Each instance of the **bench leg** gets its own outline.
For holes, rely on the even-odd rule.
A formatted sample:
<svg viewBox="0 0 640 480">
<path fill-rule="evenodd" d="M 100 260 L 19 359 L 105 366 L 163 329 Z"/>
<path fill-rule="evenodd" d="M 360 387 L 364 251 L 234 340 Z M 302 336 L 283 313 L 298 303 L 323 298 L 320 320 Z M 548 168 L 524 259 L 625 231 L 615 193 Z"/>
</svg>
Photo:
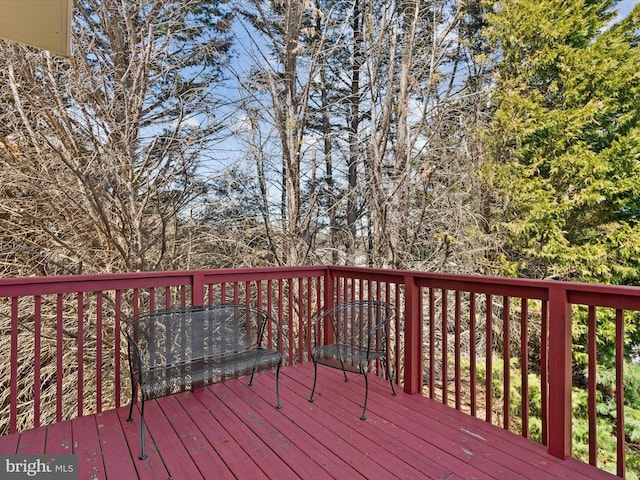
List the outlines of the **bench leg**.
<svg viewBox="0 0 640 480">
<path fill-rule="evenodd" d="M 276 373 L 276 407 L 277 409 L 281 409 L 282 407 L 280 399 L 279 388 L 279 376 L 281 364 L 281 362 L 277 364 Z M 251 386 L 253 385 L 253 380 L 255 372 L 256 374 L 257 367 L 258 366 L 254 365 L 250 378 L 248 385 Z"/>
<path fill-rule="evenodd" d="M 141 454 L 139 457 L 140 460 L 143 460 L 147 458 L 146 452 L 145 437 L 145 429 L 144 414 L 145 400 L 143 396 L 141 407 Z"/>
<path fill-rule="evenodd" d="M 145 430 L 144 415 L 145 397 L 143 392 L 141 404 L 141 454 L 139 457 L 139 459 L 143 460 L 147 458 L 145 444 Z M 129 415 L 127 419 L 128 422 L 132 422 L 133 420 L 132 416 L 133 408 L 137 394 L 137 389 L 138 385 L 132 380 L 132 392 L 129 411 Z"/>
</svg>

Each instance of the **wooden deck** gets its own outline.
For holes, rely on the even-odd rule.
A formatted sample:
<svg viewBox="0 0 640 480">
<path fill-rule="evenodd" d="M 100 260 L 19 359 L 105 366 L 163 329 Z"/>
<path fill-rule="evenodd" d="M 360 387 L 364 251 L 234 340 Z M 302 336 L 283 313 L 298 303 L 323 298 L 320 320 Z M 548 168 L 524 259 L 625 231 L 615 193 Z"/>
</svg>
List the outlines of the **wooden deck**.
<svg viewBox="0 0 640 480">
<path fill-rule="evenodd" d="M 80 479 L 243 479 L 268 478 L 282 480 L 293 478 L 322 479 L 461 479 L 609 479 L 618 478 L 572 459 L 560 461 L 548 455 L 541 446 L 428 399 L 399 392 L 397 397 L 391 397 L 388 383 L 378 379 L 371 380 L 367 422 L 360 419 L 363 384 L 362 376 L 353 375 L 351 382 L 345 384 L 339 371 L 320 367 L 316 400 L 313 404 L 307 401 L 312 381 L 312 365 L 304 364 L 283 369 L 281 376 L 282 410 L 275 409 L 275 385 L 273 372 L 257 374 L 253 387 L 247 387 L 246 379 L 232 380 L 206 388 L 148 402 L 146 408 L 148 431 L 148 460 L 138 461 L 140 416 L 134 412 L 134 422 L 125 422 L 129 407 L 77 419 L 0 438 L 0 453 L 72 453 L 78 455 Z"/>
</svg>

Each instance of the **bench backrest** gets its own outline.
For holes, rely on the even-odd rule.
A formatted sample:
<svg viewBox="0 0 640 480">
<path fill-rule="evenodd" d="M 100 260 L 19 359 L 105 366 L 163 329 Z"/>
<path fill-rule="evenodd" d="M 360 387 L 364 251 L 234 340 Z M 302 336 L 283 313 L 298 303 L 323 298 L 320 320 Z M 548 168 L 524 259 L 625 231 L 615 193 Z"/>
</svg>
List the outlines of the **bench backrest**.
<svg viewBox="0 0 640 480">
<path fill-rule="evenodd" d="M 277 323 L 265 312 L 244 305 L 228 304 L 212 304 L 201 306 L 195 306 L 158 310 L 142 313 L 125 322 L 125 332 L 137 366 L 145 369 L 175 365 L 199 359 L 220 357 L 258 348 L 269 348 L 280 351 L 280 336 Z"/>
<path fill-rule="evenodd" d="M 394 314 L 392 306 L 386 302 L 362 300 L 342 303 L 337 305 L 318 316 L 314 321 L 316 340 L 319 344 L 327 344 L 334 343 L 354 346 L 372 352 L 386 352 L 389 323 Z"/>
</svg>

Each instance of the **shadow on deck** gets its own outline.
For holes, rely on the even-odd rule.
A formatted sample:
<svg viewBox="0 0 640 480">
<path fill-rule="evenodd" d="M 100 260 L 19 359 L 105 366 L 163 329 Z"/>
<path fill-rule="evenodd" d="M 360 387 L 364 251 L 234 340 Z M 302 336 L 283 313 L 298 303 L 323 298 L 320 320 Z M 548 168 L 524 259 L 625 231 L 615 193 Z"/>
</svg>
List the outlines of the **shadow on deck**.
<svg viewBox="0 0 640 480">
<path fill-rule="evenodd" d="M 7 454 L 18 453 L 77 454 L 80 479 L 249 479 L 268 478 L 282 480 L 292 478 L 325 479 L 446 479 L 612 479 L 616 477 L 573 459 L 561 461 L 547 454 L 544 448 L 530 441 L 423 397 L 398 393 L 398 397 L 391 397 L 388 383 L 378 378 L 371 378 L 367 421 L 359 420 L 364 388 L 361 375 L 352 375 L 350 383 L 345 383 L 339 371 L 320 367 L 315 402 L 307 402 L 313 376 L 311 363 L 283 368 L 281 375 L 282 411 L 274 408 L 275 388 L 274 373 L 257 374 L 253 388 L 246 385 L 247 379 L 231 380 L 198 390 L 147 402 L 145 415 L 148 428 L 148 459 L 140 461 L 139 412 L 134 412 L 134 422 L 126 422 L 128 407 L 88 416 L 0 438 L 0 452 Z"/>
</svg>

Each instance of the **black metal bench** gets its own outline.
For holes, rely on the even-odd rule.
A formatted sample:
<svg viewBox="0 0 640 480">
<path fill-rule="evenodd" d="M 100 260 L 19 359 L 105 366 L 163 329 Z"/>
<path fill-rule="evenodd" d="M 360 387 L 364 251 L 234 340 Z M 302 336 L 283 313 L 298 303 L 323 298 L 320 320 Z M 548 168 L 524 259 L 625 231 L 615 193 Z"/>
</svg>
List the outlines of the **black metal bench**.
<svg viewBox="0 0 640 480">
<path fill-rule="evenodd" d="M 244 305 L 228 304 L 213 304 L 209 305 L 156 310 L 135 316 L 125 323 L 123 330 L 127 340 L 131 383 L 131 402 L 128 421 L 132 421 L 133 406 L 139 389 L 141 393 L 141 459 L 146 459 L 144 412 L 145 401 L 245 375 L 251 374 L 249 385 L 253 383 L 253 376 L 257 370 L 276 367 L 276 407 L 281 408 L 279 392 L 279 372 L 282 361 L 281 352 L 281 333 L 276 321 L 267 313 Z"/>
<path fill-rule="evenodd" d="M 368 396 L 368 372 L 371 365 L 379 361 L 389 379 L 392 395 L 396 395 L 390 368 L 387 345 L 389 334 L 389 324 L 394 315 L 393 307 L 386 302 L 362 300 L 338 304 L 313 319 L 315 345 L 312 350 L 312 358 L 314 366 L 314 381 L 309 401 L 313 403 L 317 377 L 317 368 L 319 364 L 342 370 L 346 383 L 348 379 L 346 371 L 363 375 L 365 382 L 365 395 L 361 419 L 365 421 Z"/>
</svg>

